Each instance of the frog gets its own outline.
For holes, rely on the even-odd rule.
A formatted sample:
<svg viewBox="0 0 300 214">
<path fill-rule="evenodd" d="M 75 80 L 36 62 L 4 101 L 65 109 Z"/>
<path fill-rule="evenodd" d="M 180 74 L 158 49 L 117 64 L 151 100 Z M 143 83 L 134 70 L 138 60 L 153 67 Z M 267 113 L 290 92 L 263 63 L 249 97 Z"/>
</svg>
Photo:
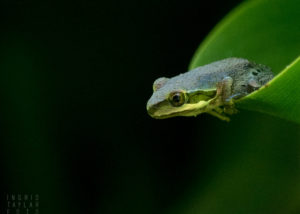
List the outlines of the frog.
<svg viewBox="0 0 300 214">
<path fill-rule="evenodd" d="M 207 64 L 170 78 L 165 77 L 161 77 L 155 80 L 153 84 L 153 93 L 147 103 L 146 108 L 149 115 L 156 119 L 163 119 L 180 116 L 188 117 L 199 115 L 203 113 L 207 113 L 225 121 L 230 121 L 230 116 L 238 112 L 235 106 L 236 101 L 252 93 L 268 83 L 274 76 L 272 69 L 265 65 L 256 63 L 243 58 L 231 57 Z"/>
</svg>

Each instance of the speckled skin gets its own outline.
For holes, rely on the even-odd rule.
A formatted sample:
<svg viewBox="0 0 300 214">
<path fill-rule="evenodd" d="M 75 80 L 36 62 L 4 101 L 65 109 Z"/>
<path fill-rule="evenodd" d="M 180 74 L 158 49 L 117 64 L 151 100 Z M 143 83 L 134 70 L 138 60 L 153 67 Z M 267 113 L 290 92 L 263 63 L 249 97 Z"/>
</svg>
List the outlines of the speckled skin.
<svg viewBox="0 0 300 214">
<path fill-rule="evenodd" d="M 154 82 L 154 88 L 156 84 L 157 90 L 156 89 L 146 105 L 150 116 L 153 111 L 157 110 L 163 101 L 165 103 L 167 97 L 172 91 L 183 90 L 187 92 L 196 90 L 217 89 L 217 85 L 225 78 L 228 77 L 232 78 L 232 83 L 230 87 L 230 91 L 226 98 L 238 99 L 252 92 L 265 84 L 274 77 L 271 69 L 264 65 L 257 64 L 246 59 L 236 58 L 228 58 L 207 65 L 201 66 L 172 78 L 164 78 L 163 80 L 159 79 Z"/>
</svg>

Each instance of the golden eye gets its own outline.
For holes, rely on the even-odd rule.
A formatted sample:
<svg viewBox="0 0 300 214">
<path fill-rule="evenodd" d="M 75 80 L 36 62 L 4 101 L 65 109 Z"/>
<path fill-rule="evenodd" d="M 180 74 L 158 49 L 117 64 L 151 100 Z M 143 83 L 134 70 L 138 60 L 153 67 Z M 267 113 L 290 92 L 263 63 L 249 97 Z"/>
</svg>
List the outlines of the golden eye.
<svg viewBox="0 0 300 214">
<path fill-rule="evenodd" d="M 184 104 L 185 102 L 185 94 L 183 92 L 179 91 L 174 91 L 176 92 L 172 92 L 169 96 L 169 102 L 170 102 L 172 106 L 177 107 L 178 107 Z"/>
</svg>

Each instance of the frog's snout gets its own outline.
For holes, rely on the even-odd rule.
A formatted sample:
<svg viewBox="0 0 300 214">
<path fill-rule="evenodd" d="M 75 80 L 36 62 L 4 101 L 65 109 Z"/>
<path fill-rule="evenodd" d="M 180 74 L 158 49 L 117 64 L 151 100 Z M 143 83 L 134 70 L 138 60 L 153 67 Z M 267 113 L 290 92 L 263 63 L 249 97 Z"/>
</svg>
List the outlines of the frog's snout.
<svg viewBox="0 0 300 214">
<path fill-rule="evenodd" d="M 157 107 L 156 109 L 155 105 L 151 105 L 148 101 L 146 108 L 148 113 L 151 117 L 154 117 L 156 110 L 157 112 Z"/>
<path fill-rule="evenodd" d="M 154 118 L 158 119 L 159 117 L 160 112 L 162 107 L 164 104 L 164 102 L 162 101 L 157 103 L 153 101 L 155 100 L 150 99 L 147 104 L 146 107 L 148 114 L 153 118 Z"/>
<path fill-rule="evenodd" d="M 152 118 L 156 118 L 156 119 L 160 118 L 163 113 L 165 108 L 168 103 L 165 98 L 167 96 L 163 93 L 159 93 L 159 91 L 155 91 L 157 92 L 151 96 L 147 103 L 146 108 L 148 113 Z"/>
</svg>

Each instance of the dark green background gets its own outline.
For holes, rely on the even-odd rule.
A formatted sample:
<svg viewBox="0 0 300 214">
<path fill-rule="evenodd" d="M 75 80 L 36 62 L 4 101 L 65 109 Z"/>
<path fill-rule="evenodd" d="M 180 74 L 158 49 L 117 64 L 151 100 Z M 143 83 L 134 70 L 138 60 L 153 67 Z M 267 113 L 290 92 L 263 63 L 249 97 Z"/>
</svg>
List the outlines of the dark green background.
<svg viewBox="0 0 300 214">
<path fill-rule="evenodd" d="M 199 44 L 216 23 L 240 1 L 196 1 L 191 0 L 181 1 L 139 1 L 135 0 L 125 1 L 17 1 L 1 1 L 0 10 L 1 30 L 0 39 L 0 168 L 2 208 L 5 204 L 4 194 L 8 193 L 40 193 L 41 213 L 70 213 L 74 214 L 91 213 L 180 213 L 191 203 L 210 181 L 213 175 L 226 176 L 226 167 L 240 160 L 238 155 L 244 152 L 247 161 L 249 144 L 243 144 L 245 139 L 250 139 L 262 153 L 275 145 L 273 152 L 275 156 L 281 152 L 284 159 L 292 154 L 285 151 L 280 144 L 273 144 L 274 138 L 285 141 L 288 134 L 273 137 L 273 133 L 288 130 L 293 134 L 297 133 L 297 127 L 275 118 L 245 111 L 233 117 L 233 122 L 229 124 L 207 115 L 202 115 L 197 118 L 176 118 L 158 121 L 149 117 L 146 112 L 145 105 L 152 92 L 152 81 L 161 76 L 173 76 L 186 70 L 191 58 Z M 225 195 L 219 194 L 213 207 L 226 202 L 218 200 Z M 263 193 L 267 199 L 272 186 L 267 186 Z M 247 199 L 230 203 L 241 203 L 251 199 Z M 266 142 L 263 147 L 259 149 L 260 142 Z M 260 165 L 260 161 L 255 159 L 254 165 Z M 255 125 L 249 131 L 250 122 Z M 254 170 L 254 176 L 261 176 Z M 253 186 L 260 185 L 252 182 Z"/>
</svg>

